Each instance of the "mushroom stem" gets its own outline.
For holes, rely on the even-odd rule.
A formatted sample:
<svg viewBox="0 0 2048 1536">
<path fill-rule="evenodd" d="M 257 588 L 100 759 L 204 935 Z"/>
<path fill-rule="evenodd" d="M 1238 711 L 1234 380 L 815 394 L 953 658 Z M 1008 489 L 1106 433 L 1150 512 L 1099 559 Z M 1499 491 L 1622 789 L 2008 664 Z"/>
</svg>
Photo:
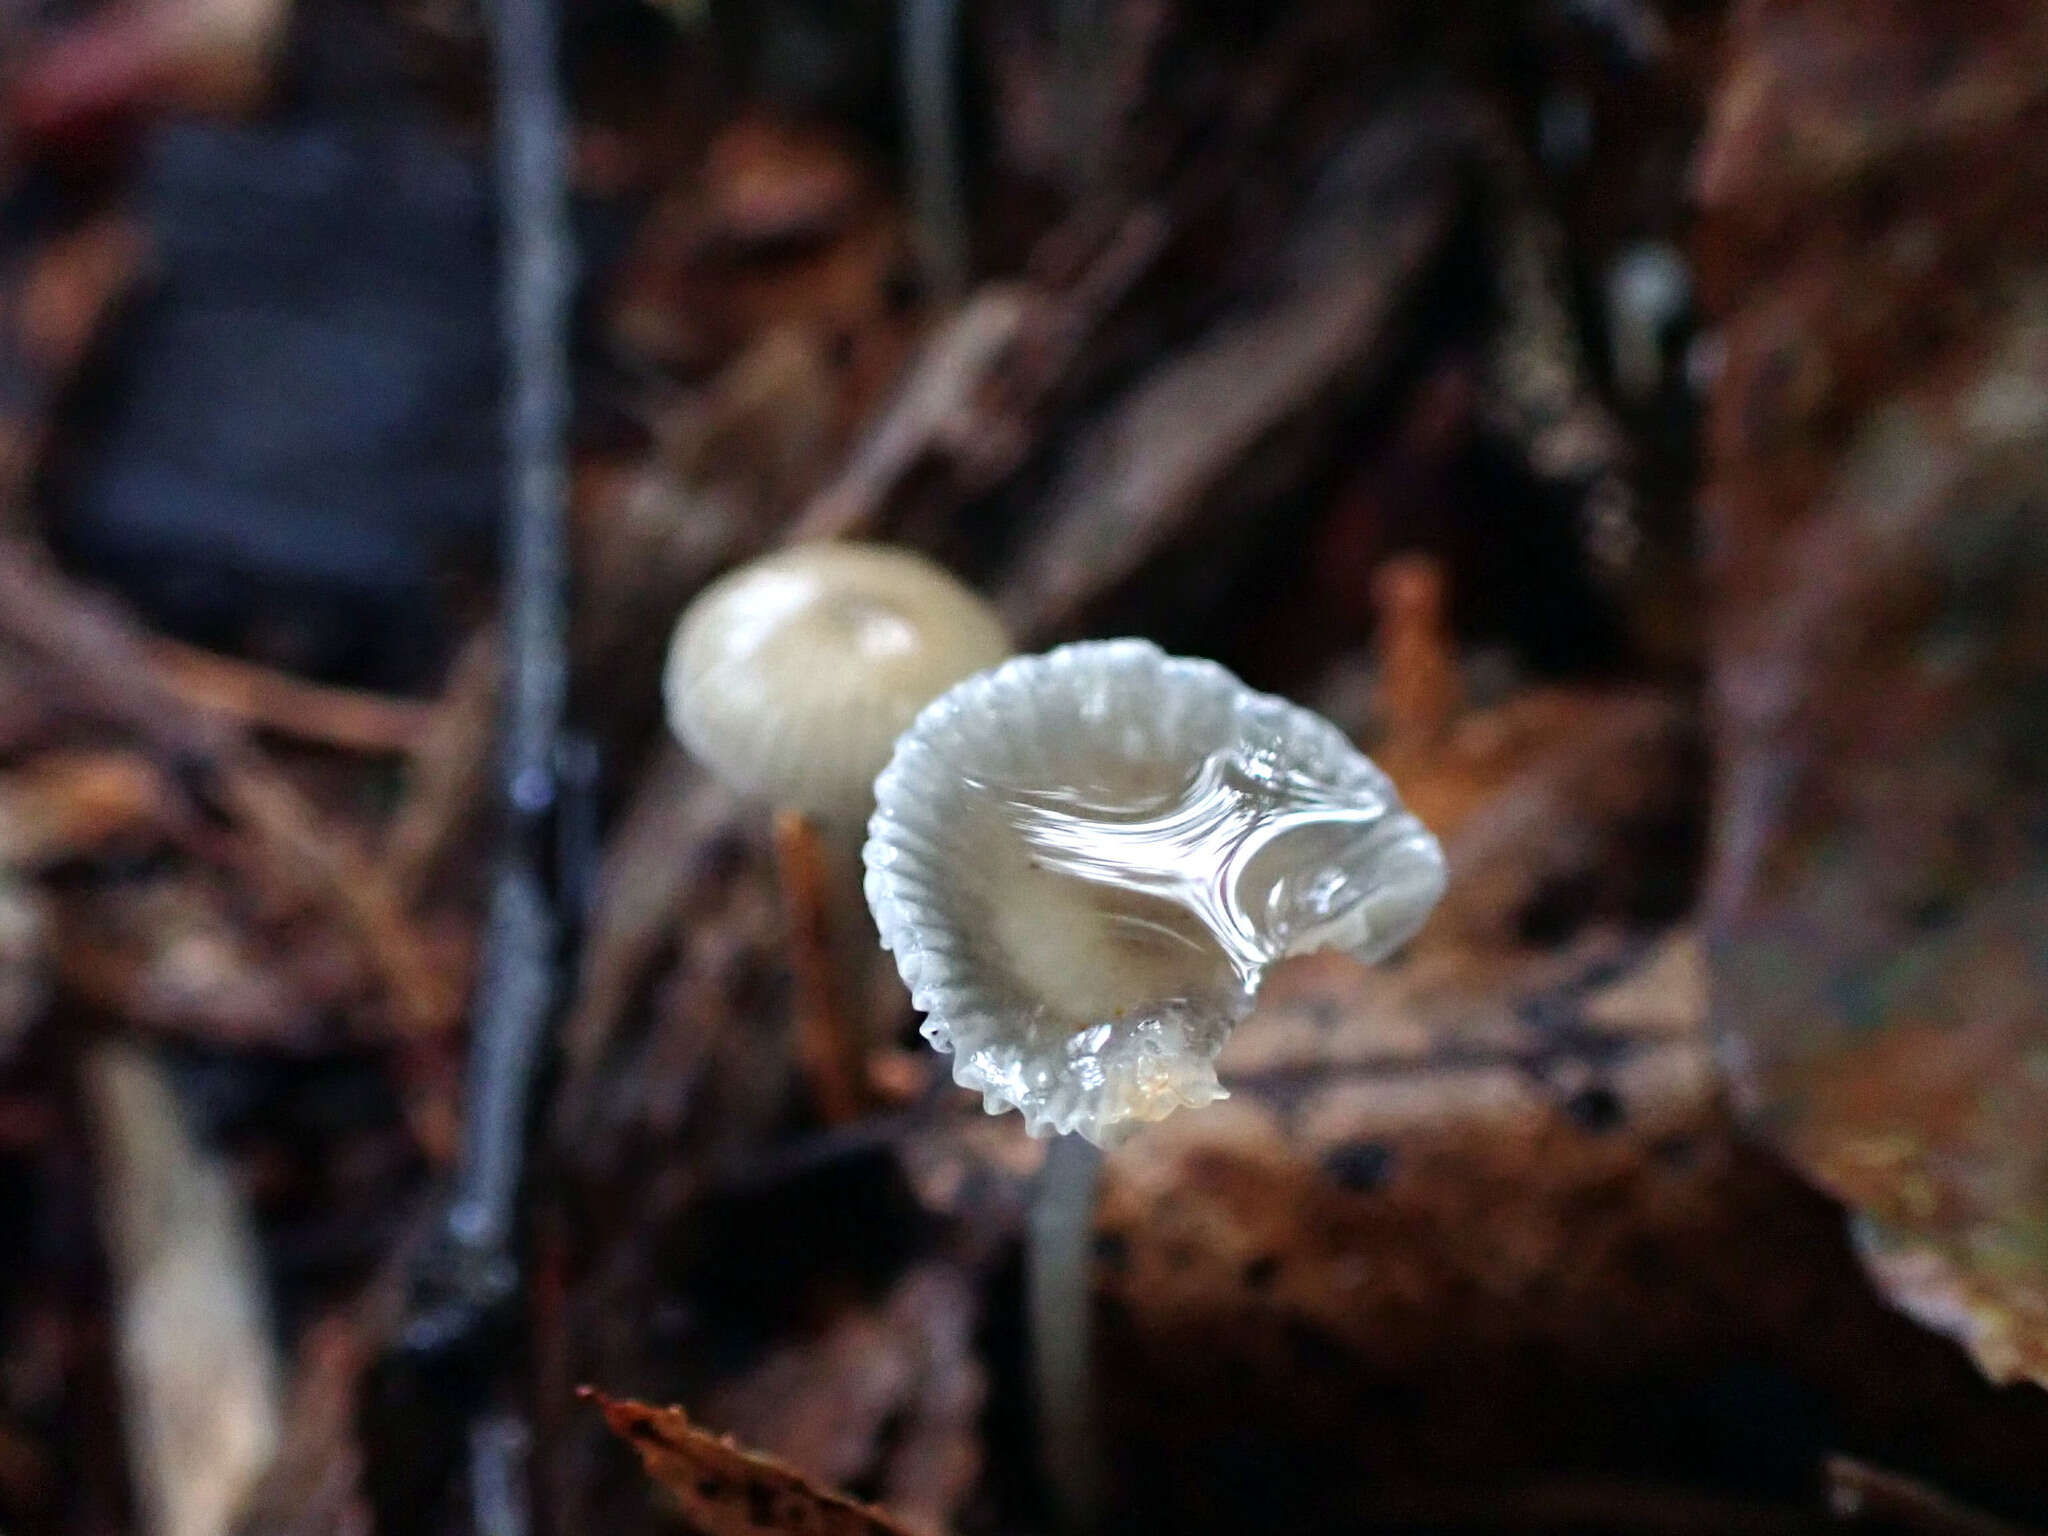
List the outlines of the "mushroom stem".
<svg viewBox="0 0 2048 1536">
<path fill-rule="evenodd" d="M 786 809 L 777 813 L 774 824 L 774 848 L 789 927 L 790 958 L 795 988 L 795 1026 L 798 1059 L 821 1119 L 828 1125 L 842 1125 L 859 1117 L 866 1102 L 866 1067 L 861 1035 L 854 1025 L 835 958 L 824 848 L 816 824 L 800 812 Z"/>
<path fill-rule="evenodd" d="M 1027 1228 L 1026 1279 L 1031 1362 L 1042 1471 L 1062 1530 L 1075 1533 L 1091 1532 L 1100 1526 L 1103 1477 L 1101 1443 L 1095 1419 L 1092 1361 L 1092 1304 L 1093 1218 L 1103 1159 L 1102 1149 L 1079 1134 L 1053 1137 L 1040 1173 Z"/>
<path fill-rule="evenodd" d="M 902 0 L 900 14 L 906 101 L 906 127 L 910 143 L 917 230 L 929 276 L 943 303 L 957 303 L 967 288 L 969 273 L 969 240 L 959 143 L 959 102 L 955 82 L 960 46 L 960 0 Z"/>
<path fill-rule="evenodd" d="M 1376 641 L 1382 672 L 1388 758 L 1409 762 L 1425 760 L 1443 740 L 1462 703 L 1460 678 L 1445 623 L 1444 575 L 1441 563 L 1430 555 L 1418 553 L 1391 558 L 1376 571 L 1373 585 L 1378 624 Z"/>
</svg>

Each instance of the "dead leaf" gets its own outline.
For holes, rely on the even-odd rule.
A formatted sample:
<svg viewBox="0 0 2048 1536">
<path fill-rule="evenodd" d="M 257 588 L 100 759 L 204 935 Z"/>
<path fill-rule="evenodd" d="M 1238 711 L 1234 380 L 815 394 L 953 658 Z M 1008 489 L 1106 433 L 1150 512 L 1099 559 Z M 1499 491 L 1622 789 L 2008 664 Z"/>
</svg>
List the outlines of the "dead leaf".
<svg viewBox="0 0 2048 1536">
<path fill-rule="evenodd" d="M 721 1387 L 704 1401 L 710 1419 L 828 1482 L 874 1487 L 906 1527 L 934 1533 L 946 1530 L 975 1484 L 981 1465 L 978 1418 L 986 1383 L 973 1346 L 978 1303 L 968 1277 L 953 1267 L 930 1263 L 907 1272 L 879 1305 L 845 1309 L 820 1335 L 776 1347 L 743 1377 Z"/>
<path fill-rule="evenodd" d="M 1743 1109 L 1803 1174 L 1856 1209 L 1870 1270 L 1912 1316 L 1958 1339 L 1993 1379 L 2048 1381 L 2048 965 L 2039 937 L 2048 918 L 2048 693 L 2048 541 L 2037 513 L 2048 477 L 2048 241 L 2036 217 L 2048 180 L 2027 149 L 2042 133 L 2048 37 L 2031 14 L 1897 3 L 1875 27 L 1866 9 L 1813 0 L 1745 14 L 1703 153 L 1704 251 L 1727 301 L 1724 368 L 1709 432 L 1717 587 L 1718 814 L 1708 904 L 1715 1022 Z M 1911 263 L 1884 255 L 1916 241 Z"/>
<path fill-rule="evenodd" d="M 94 854 L 112 845 L 151 846 L 176 820 L 174 798 L 155 767 L 143 757 L 129 752 L 47 752 L 0 781 L 0 861 L 26 869 Z"/>
<path fill-rule="evenodd" d="M 630 1400 L 613 1400 L 586 1388 L 584 1394 L 600 1406 L 612 1431 L 636 1450 L 649 1476 L 673 1498 L 683 1514 L 704 1536 L 914 1536 L 913 1532 L 882 1510 L 813 1484 L 782 1462 L 738 1448 L 729 1437 L 717 1437 L 692 1425 L 681 1408 L 657 1408 Z"/>
</svg>

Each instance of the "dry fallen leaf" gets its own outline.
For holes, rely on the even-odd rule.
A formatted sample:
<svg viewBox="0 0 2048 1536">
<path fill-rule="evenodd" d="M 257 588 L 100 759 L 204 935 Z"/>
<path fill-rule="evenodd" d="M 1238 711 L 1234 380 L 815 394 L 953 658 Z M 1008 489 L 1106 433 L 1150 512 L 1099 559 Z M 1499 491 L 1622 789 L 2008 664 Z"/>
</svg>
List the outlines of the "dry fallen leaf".
<svg viewBox="0 0 2048 1536">
<path fill-rule="evenodd" d="M 2048 1381 L 2048 960 L 2039 940 L 2048 911 L 2048 691 L 2048 544 L 2037 512 L 2048 485 L 2048 242 L 2037 222 L 2043 174 L 2017 147 L 2039 140 L 2048 38 L 2017 11 L 1905 6 L 1913 27 L 1872 27 L 1863 9 L 1811 1 L 1746 15 L 1703 152 L 1704 252 L 1721 263 L 1723 367 L 1709 432 L 1719 601 L 1715 654 L 1719 778 L 1708 917 L 1715 1027 L 1742 1109 L 1803 1174 L 1851 1207 L 1870 1272 L 1904 1310 L 1960 1340 L 1991 1379 Z M 1872 116 L 1865 81 L 1913 82 L 1892 113 Z M 1919 253 L 1910 264 L 1879 255 L 1910 239 Z"/>
<path fill-rule="evenodd" d="M 649 1476 L 673 1497 L 685 1518 L 705 1536 L 914 1536 L 886 1512 L 829 1489 L 817 1487 L 783 1462 L 740 1449 L 729 1437 L 718 1437 L 691 1424 L 681 1408 L 657 1408 L 630 1400 L 615 1400 L 586 1388 L 585 1395 L 600 1406 L 612 1431 L 635 1448 Z"/>
</svg>

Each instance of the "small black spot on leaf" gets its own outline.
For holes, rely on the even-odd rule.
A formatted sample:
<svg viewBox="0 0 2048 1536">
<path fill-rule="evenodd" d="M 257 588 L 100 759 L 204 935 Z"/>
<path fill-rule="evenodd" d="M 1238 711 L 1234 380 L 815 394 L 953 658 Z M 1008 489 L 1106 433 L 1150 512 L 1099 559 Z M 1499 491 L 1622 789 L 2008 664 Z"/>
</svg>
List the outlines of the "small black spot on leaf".
<svg viewBox="0 0 2048 1536">
<path fill-rule="evenodd" d="M 1394 1150 L 1384 1142 L 1361 1140 L 1342 1144 L 1328 1151 L 1322 1159 L 1323 1170 L 1339 1187 L 1351 1193 L 1368 1194 L 1382 1190 L 1393 1174 Z"/>
<path fill-rule="evenodd" d="M 1565 1102 L 1565 1112 L 1580 1128 L 1594 1134 L 1609 1132 L 1622 1125 L 1626 1117 L 1624 1106 L 1620 1098 L 1610 1087 L 1594 1085 L 1572 1094 Z"/>
</svg>

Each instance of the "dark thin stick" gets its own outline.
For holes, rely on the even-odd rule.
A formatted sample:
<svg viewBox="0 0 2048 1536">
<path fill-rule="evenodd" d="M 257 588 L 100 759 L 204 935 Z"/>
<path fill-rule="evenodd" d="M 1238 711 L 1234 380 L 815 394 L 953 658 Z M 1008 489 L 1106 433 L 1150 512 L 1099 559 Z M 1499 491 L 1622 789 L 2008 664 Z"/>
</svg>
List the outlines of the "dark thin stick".
<svg viewBox="0 0 2048 1536">
<path fill-rule="evenodd" d="M 415 1270 L 406 1318 L 367 1407 L 385 1450 L 373 1479 L 380 1532 L 434 1530 L 433 1509 L 460 1461 L 468 1460 L 475 1528 L 491 1536 L 524 1519 L 505 1484 L 519 1459 L 506 1452 L 525 1427 L 487 1406 L 513 1352 L 511 1324 L 519 1283 L 518 1216 L 534 1090 L 558 993 L 562 926 L 549 876 L 559 795 L 558 756 L 567 693 L 566 438 L 571 403 L 567 347 L 575 264 L 569 221 L 566 121 L 558 74 L 558 20 L 552 0 L 497 0 L 493 32 L 503 253 L 503 324 L 507 362 L 506 439 L 507 504 L 503 590 L 504 675 L 498 786 L 502 836 L 482 942 L 460 1151 L 450 1197 Z"/>
<path fill-rule="evenodd" d="M 546 1026 L 555 1001 L 558 924 L 545 876 L 550 822 L 558 796 L 556 750 L 565 708 L 567 679 L 565 542 L 568 318 L 575 259 L 568 226 L 565 114 L 557 83 L 556 20 L 551 0 L 500 0 L 495 31 L 500 179 L 504 226 L 504 324 L 510 376 L 506 423 L 508 510 L 504 591 L 506 662 L 500 789 L 505 837 L 490 900 L 477 995 L 462 1152 L 445 1235 L 510 1288 L 514 1220 L 523 1168 L 529 1104 Z"/>
</svg>

